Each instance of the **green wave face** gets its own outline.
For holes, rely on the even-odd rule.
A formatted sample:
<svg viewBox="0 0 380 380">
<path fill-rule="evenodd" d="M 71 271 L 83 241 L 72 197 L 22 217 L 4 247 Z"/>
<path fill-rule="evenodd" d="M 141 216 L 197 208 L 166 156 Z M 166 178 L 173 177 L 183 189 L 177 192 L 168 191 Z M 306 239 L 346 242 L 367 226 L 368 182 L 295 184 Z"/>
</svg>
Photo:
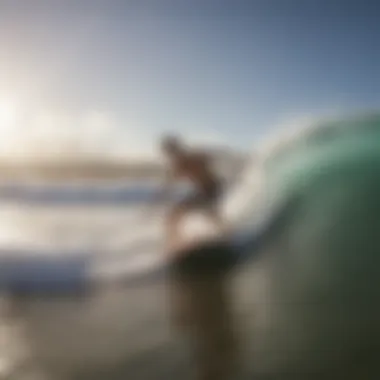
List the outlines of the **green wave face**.
<svg viewBox="0 0 380 380">
<path fill-rule="evenodd" d="M 269 184 L 275 193 L 281 197 L 290 195 L 294 192 L 300 192 L 320 181 L 328 180 L 328 176 L 337 172 L 361 170 L 365 167 L 372 170 L 380 161 L 380 115 L 372 115 L 367 117 L 337 121 L 318 125 L 307 134 L 284 146 L 266 162 L 265 170 L 268 176 Z"/>
<path fill-rule="evenodd" d="M 380 115 L 323 124 L 270 157 L 266 164 L 268 179 L 276 195 L 281 198 L 301 194 L 300 203 L 275 243 L 275 253 L 266 265 L 265 318 L 257 322 L 263 332 L 257 344 L 265 355 L 257 359 L 262 372 L 305 373 L 315 373 L 336 370 L 359 373 L 365 373 L 378 366 L 375 350 L 380 340 Z"/>
</svg>

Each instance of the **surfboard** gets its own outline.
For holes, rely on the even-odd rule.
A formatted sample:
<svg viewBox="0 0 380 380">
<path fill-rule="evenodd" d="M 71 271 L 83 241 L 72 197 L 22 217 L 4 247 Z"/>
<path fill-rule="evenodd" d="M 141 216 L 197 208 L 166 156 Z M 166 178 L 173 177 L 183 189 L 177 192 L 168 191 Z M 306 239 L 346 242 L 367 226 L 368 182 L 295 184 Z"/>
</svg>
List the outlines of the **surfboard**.
<svg viewBox="0 0 380 380">
<path fill-rule="evenodd" d="M 171 254 L 170 266 L 174 269 L 187 274 L 198 274 L 227 272 L 235 268 L 238 264 L 242 263 L 246 260 L 251 260 L 257 258 L 263 252 L 274 236 L 278 235 L 285 227 L 296 210 L 302 198 L 299 195 L 296 194 L 284 202 L 279 208 L 275 209 L 265 222 L 257 229 L 245 228 L 247 229 L 237 228 L 229 234 L 220 234 L 210 238 L 194 239 L 185 242 L 175 251 Z"/>
<path fill-rule="evenodd" d="M 231 240 L 229 237 L 220 235 L 211 239 L 206 239 L 204 238 L 200 240 L 195 239 L 190 242 L 187 242 L 183 244 L 174 251 L 170 253 L 170 262 L 169 264 L 172 269 L 189 274 L 195 274 L 214 273 L 222 271 L 227 271 L 234 267 L 238 260 L 239 256 L 237 251 L 237 247 L 233 245 Z"/>
</svg>

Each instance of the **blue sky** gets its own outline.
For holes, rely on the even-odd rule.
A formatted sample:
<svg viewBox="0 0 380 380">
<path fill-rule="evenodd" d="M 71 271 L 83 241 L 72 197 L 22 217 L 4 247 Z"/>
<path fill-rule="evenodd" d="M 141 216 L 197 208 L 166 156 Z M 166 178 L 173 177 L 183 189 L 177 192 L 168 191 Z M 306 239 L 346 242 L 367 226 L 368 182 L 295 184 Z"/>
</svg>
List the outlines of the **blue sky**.
<svg viewBox="0 0 380 380">
<path fill-rule="evenodd" d="M 0 0 L 0 135 L 0 147 L 5 155 L 36 154 L 45 149 L 51 154 L 87 144 L 88 151 L 112 151 L 122 156 L 128 152 L 148 152 L 153 148 L 154 138 L 163 131 L 178 130 L 191 138 L 230 143 L 234 146 L 247 147 L 288 119 L 338 110 L 342 112 L 378 107 L 380 98 L 380 53 L 377 45 L 380 38 L 379 14 L 380 8 L 376 0 L 202 0 Z"/>
</svg>

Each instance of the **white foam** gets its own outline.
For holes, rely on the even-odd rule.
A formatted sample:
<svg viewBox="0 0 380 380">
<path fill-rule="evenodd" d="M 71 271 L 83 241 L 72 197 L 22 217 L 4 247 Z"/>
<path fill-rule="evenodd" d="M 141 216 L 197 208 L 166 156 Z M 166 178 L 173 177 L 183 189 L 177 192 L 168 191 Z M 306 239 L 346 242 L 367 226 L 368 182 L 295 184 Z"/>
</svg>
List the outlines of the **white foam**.
<svg viewBox="0 0 380 380">
<path fill-rule="evenodd" d="M 4 204 L 0 211 L 0 246 L 9 248 L 28 249 L 33 255 L 37 253 L 50 255 L 59 254 L 63 252 L 84 251 L 94 256 L 94 274 L 106 276 L 121 273 L 133 273 L 146 271 L 161 264 L 165 259 L 163 245 L 163 228 L 164 208 L 158 209 L 156 213 L 144 218 L 144 211 L 141 206 L 119 207 L 109 207 L 92 205 L 71 207 L 59 206 L 54 208 L 16 204 Z M 247 163 L 239 183 L 235 184 L 222 202 L 222 208 L 230 224 L 255 223 L 259 225 L 264 222 L 271 208 L 267 201 L 269 190 L 266 186 L 266 176 L 262 164 L 265 158 L 273 154 L 287 143 L 303 133 L 301 128 L 301 132 L 289 133 L 286 138 L 277 136 L 274 143 L 264 145 L 259 154 L 255 151 L 252 160 Z M 196 215 L 187 220 L 185 225 L 186 239 L 190 239 L 213 235 L 217 232 L 203 219 Z M 113 191 L 121 186 L 126 187 L 125 183 L 116 183 L 110 186 L 102 184 L 93 184 L 101 191 Z M 69 186 L 71 190 L 82 189 L 83 183 L 74 183 Z"/>
</svg>

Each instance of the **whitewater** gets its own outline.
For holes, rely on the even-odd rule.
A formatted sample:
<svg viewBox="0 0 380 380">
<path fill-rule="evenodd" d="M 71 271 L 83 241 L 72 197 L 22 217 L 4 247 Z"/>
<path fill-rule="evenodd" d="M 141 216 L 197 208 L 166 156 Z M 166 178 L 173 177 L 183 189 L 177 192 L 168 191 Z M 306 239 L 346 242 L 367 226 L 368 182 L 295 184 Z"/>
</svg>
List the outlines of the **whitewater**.
<svg viewBox="0 0 380 380">
<path fill-rule="evenodd" d="M 163 244 L 164 215 L 166 208 L 163 204 L 149 211 L 149 201 L 159 189 L 157 181 L 96 181 L 92 182 L 84 181 L 52 183 L 34 180 L 22 183 L 0 182 L 0 257 L 6 255 L 62 257 L 73 256 L 91 257 L 93 264 L 92 274 L 96 277 L 128 276 L 147 272 L 165 264 L 165 254 Z M 231 185 L 221 202 L 222 210 L 234 230 L 258 230 L 293 191 L 294 187 L 306 186 L 307 178 L 323 170 L 323 165 L 328 165 L 348 154 L 354 156 L 363 152 L 377 152 L 378 129 L 378 118 L 375 114 L 362 117 L 343 120 L 338 119 L 325 122 L 309 122 L 292 130 L 287 129 L 284 134 L 277 133 L 260 145 L 260 149 L 255 149 L 251 160 L 247 161 L 239 180 Z M 200 215 L 194 214 L 185 221 L 186 240 L 212 236 L 216 233 Z M 177 189 L 175 197 L 180 198 L 189 188 L 183 186 Z"/>
<path fill-rule="evenodd" d="M 53 184 L 41 183 L 0 183 L 0 223 L 2 227 L 0 234 L 1 255 L 29 257 L 54 256 L 90 256 L 98 270 L 95 276 L 121 274 L 125 275 L 148 271 L 166 263 L 163 245 L 164 214 L 167 208 L 164 204 L 152 207 L 149 202 L 160 189 L 159 185 L 152 181 L 132 181 L 84 183 Z M 187 238 L 206 236 L 212 236 L 215 232 L 200 215 L 195 214 L 185 222 L 184 229 Z M 230 197 L 237 189 L 232 189 L 223 201 L 223 208 L 231 220 L 240 215 L 236 197 L 232 206 Z M 182 197 L 189 189 L 183 186 L 177 189 L 175 199 Z"/>
<path fill-rule="evenodd" d="M 252 161 L 248 162 L 240 180 L 231 187 L 222 203 L 223 209 L 230 221 L 240 230 L 246 227 L 253 231 L 262 225 L 289 196 L 302 192 L 306 196 L 294 210 L 283 231 L 273 238 L 275 244 L 253 265 L 247 265 L 236 279 L 240 283 L 238 300 L 243 312 L 240 321 L 248 333 L 254 337 L 255 370 L 264 373 L 298 373 L 306 368 L 325 368 L 326 363 L 336 363 L 347 357 L 353 358 L 366 340 L 373 342 L 379 318 L 377 307 L 379 270 L 378 241 L 375 228 L 367 228 L 379 224 L 380 117 L 376 115 L 350 119 L 317 123 L 279 135 L 262 145 Z M 34 180 L 27 183 L 0 183 L 1 254 L 53 256 L 91 256 L 95 278 L 140 275 L 156 269 L 165 262 L 162 246 L 162 220 L 165 208 L 161 206 L 147 218 L 142 217 L 147 201 L 157 188 L 157 183 L 127 181 L 96 183 L 75 182 L 54 184 Z M 165 328 L 157 322 L 160 313 L 167 315 L 160 307 L 160 286 L 153 281 L 148 287 L 102 287 L 103 292 L 82 307 L 76 300 L 38 301 L 33 313 L 26 307 L 26 333 L 20 332 L 20 347 L 31 347 L 48 362 L 75 373 L 85 363 L 94 370 L 108 365 L 115 369 L 116 356 L 124 364 L 126 360 L 125 345 L 133 363 L 133 353 L 139 352 L 140 343 L 146 347 L 158 347 L 155 340 Z M 0 372 L 15 362 L 10 343 L 4 341 L 0 356 Z M 195 216 L 186 229 L 197 233 L 213 233 Z M 13 342 L 17 324 L 8 318 L 4 323 L 10 325 Z M 9 309 L 6 301 L 5 306 L 0 304 L 0 312 Z M 169 350 L 170 363 L 173 363 L 173 350 Z M 151 349 L 145 354 L 150 357 Z"/>
</svg>

